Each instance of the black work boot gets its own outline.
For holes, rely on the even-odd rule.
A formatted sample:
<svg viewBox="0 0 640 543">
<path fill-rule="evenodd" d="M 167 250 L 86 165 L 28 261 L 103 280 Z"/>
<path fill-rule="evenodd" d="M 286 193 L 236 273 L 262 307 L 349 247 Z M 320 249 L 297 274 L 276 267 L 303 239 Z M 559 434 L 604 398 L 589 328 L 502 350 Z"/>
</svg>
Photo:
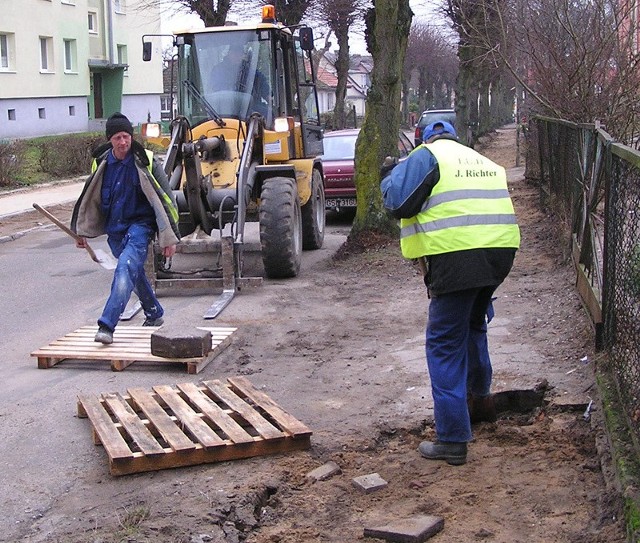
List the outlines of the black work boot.
<svg viewBox="0 0 640 543">
<path fill-rule="evenodd" d="M 485 397 L 469 396 L 468 401 L 468 408 L 471 423 L 486 422 L 495 422 L 497 419 L 497 414 L 493 394 Z"/>
<path fill-rule="evenodd" d="M 466 463 L 467 449 L 467 442 L 462 442 L 422 441 L 417 449 L 424 458 L 432 460 L 443 460 L 452 465 L 461 465 Z"/>
<path fill-rule="evenodd" d="M 142 326 L 153 327 L 157 327 L 161 326 L 164 322 L 164 318 L 160 317 L 153 319 L 154 318 L 147 317 L 143 323 Z"/>
</svg>

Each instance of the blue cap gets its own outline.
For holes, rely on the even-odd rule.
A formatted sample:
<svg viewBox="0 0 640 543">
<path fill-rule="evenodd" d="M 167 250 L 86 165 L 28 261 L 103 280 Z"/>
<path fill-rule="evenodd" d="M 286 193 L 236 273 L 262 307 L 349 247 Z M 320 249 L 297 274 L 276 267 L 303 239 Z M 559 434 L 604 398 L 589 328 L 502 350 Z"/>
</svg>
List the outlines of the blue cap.
<svg viewBox="0 0 640 543">
<path fill-rule="evenodd" d="M 457 134 L 453 126 L 449 123 L 445 121 L 435 121 L 425 127 L 423 134 L 423 142 L 425 142 L 431 138 L 437 135 L 445 134 L 449 134 L 457 138 Z"/>
</svg>

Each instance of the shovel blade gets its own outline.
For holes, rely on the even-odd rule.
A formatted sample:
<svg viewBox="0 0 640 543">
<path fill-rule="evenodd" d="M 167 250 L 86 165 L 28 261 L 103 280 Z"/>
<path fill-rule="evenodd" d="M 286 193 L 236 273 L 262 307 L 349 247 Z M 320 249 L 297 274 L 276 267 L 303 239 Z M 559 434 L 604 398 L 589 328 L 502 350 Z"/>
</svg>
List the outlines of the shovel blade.
<svg viewBox="0 0 640 543">
<path fill-rule="evenodd" d="M 114 270 L 117 264 L 117 260 L 110 254 L 100 249 L 93 249 L 96 257 L 96 261 L 104 268 L 108 270 Z"/>
</svg>

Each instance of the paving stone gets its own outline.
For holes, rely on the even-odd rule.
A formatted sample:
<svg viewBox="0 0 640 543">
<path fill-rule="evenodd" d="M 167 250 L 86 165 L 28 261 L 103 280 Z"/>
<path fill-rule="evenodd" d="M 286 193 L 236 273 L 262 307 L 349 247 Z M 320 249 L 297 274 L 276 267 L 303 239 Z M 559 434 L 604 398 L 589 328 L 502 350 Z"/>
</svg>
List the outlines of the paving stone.
<svg viewBox="0 0 640 543">
<path fill-rule="evenodd" d="M 196 358 L 205 356 L 211 349 L 212 345 L 211 332 L 207 330 L 202 330 L 193 326 L 179 325 L 167 325 L 165 324 L 151 334 L 151 353 L 156 356 L 167 358 Z"/>
<path fill-rule="evenodd" d="M 421 543 L 425 541 L 442 530 L 444 526 L 444 520 L 440 517 L 428 515 L 416 515 L 416 516 L 395 520 L 381 526 L 364 528 L 364 536 L 369 537 L 383 539 L 387 541 L 401 543 Z"/>
<path fill-rule="evenodd" d="M 353 484 L 358 488 L 362 490 L 366 493 L 370 493 L 383 488 L 388 485 L 388 482 L 381 477 L 378 473 L 374 473 L 357 477 L 352 480 Z"/>
<path fill-rule="evenodd" d="M 341 469 L 334 461 L 329 461 L 323 465 L 313 470 L 306 475 L 306 477 L 314 480 L 319 481 L 325 480 L 337 474 L 341 474 Z"/>
</svg>

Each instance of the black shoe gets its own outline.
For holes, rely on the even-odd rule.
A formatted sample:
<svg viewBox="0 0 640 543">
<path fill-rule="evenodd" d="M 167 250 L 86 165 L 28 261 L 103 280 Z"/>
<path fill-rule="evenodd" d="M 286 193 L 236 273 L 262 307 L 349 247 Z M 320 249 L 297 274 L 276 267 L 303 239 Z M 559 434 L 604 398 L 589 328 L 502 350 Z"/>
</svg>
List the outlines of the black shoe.
<svg viewBox="0 0 640 543">
<path fill-rule="evenodd" d="M 95 336 L 94 341 L 104 344 L 109 344 L 113 343 L 113 333 L 110 329 L 103 325 L 99 325 L 99 328 Z"/>
<path fill-rule="evenodd" d="M 467 442 L 440 442 L 422 441 L 417 449 L 424 458 L 432 460 L 443 460 L 452 465 L 461 465 L 466 463 L 467 449 Z"/>
<path fill-rule="evenodd" d="M 164 322 L 163 318 L 159 317 L 154 319 L 147 317 L 141 326 L 157 327 L 161 326 Z"/>
</svg>

